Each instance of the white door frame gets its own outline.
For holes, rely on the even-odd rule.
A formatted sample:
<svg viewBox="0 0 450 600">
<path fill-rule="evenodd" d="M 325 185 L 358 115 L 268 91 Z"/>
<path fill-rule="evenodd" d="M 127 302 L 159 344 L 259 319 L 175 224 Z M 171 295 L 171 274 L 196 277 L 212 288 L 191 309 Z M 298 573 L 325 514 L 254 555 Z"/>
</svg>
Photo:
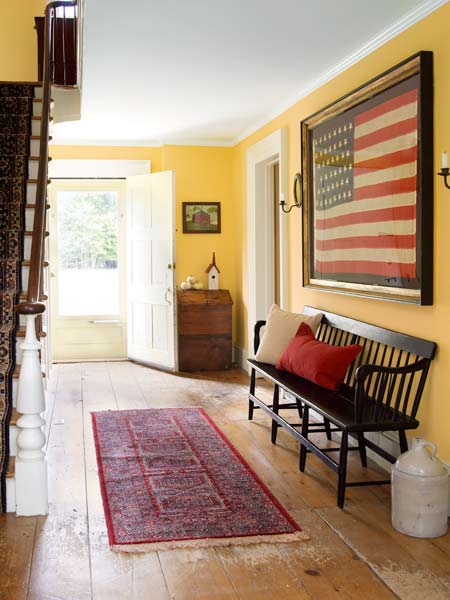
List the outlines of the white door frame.
<svg viewBox="0 0 450 600">
<path fill-rule="evenodd" d="M 279 201 L 288 199 L 288 158 L 287 129 L 283 127 L 247 149 L 247 245 L 248 267 L 248 355 L 253 356 L 253 331 L 255 322 L 266 317 L 274 296 L 273 279 L 274 268 L 273 261 L 273 184 L 273 177 L 268 167 L 279 161 Z M 282 308 L 288 308 L 288 230 L 287 215 L 279 207 L 279 247 L 280 269 L 280 304 Z"/>
</svg>

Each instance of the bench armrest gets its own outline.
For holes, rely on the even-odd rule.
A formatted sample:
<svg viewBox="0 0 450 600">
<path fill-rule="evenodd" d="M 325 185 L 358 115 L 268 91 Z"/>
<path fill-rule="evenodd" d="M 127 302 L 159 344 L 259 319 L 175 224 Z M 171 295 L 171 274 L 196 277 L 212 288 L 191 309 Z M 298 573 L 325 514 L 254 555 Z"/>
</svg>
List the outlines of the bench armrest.
<svg viewBox="0 0 450 600">
<path fill-rule="evenodd" d="M 397 419 L 402 416 L 408 416 L 414 419 L 418 409 L 430 364 L 430 359 L 421 359 L 410 364 L 399 367 L 390 367 L 372 364 L 361 365 L 355 372 L 355 420 L 359 423 L 369 418 L 375 422 L 379 422 Z"/>
<path fill-rule="evenodd" d="M 265 326 L 266 322 L 265 320 L 261 320 L 257 321 L 254 327 L 254 353 L 256 354 L 258 350 L 260 343 L 260 331 L 263 326 Z"/>
</svg>

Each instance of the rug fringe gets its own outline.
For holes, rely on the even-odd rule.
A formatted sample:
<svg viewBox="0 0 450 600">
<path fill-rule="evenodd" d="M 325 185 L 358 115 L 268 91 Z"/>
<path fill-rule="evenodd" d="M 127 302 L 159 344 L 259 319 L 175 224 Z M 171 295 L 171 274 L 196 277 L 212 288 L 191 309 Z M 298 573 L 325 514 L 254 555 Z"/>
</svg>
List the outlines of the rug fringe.
<svg viewBox="0 0 450 600">
<path fill-rule="evenodd" d="M 174 541 L 136 544 L 118 544 L 110 546 L 112 551 L 116 552 L 135 553 L 139 553 L 177 549 L 193 549 L 217 547 L 223 547 L 235 545 L 248 545 L 266 543 L 272 544 L 277 543 L 290 543 L 310 540 L 310 536 L 305 531 L 293 532 L 295 533 L 269 535 L 223 538 L 207 538 L 191 540 L 178 540 Z"/>
</svg>

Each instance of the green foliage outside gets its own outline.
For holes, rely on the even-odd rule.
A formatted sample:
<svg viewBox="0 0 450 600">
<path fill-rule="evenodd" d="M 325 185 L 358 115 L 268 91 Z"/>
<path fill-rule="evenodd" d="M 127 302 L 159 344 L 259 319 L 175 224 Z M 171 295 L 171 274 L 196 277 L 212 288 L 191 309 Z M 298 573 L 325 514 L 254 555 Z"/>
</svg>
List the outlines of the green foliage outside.
<svg viewBox="0 0 450 600">
<path fill-rule="evenodd" d="M 118 237 L 117 224 L 117 194 L 112 192 L 60 192 L 58 196 L 58 233 L 60 268 L 65 269 L 102 269 L 117 268 L 117 241 Z"/>
</svg>

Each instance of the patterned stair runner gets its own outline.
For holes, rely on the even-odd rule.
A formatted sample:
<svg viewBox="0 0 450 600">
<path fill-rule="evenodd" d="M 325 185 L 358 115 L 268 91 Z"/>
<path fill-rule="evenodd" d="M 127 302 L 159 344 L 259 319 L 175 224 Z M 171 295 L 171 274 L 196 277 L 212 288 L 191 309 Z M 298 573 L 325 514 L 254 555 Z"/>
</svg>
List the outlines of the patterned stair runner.
<svg viewBox="0 0 450 600">
<path fill-rule="evenodd" d="M 21 291 L 21 260 L 23 260 L 23 235 L 25 228 L 26 183 L 28 172 L 28 161 L 33 103 L 34 86 L 29 84 L 0 84 L 0 475 L 1 479 L 0 492 L 0 506 L 2 511 L 6 510 L 5 480 L 9 455 L 8 439 L 9 429 L 9 422 L 12 406 L 12 376 L 15 365 L 15 342 L 18 319 L 15 309 Z"/>
</svg>

